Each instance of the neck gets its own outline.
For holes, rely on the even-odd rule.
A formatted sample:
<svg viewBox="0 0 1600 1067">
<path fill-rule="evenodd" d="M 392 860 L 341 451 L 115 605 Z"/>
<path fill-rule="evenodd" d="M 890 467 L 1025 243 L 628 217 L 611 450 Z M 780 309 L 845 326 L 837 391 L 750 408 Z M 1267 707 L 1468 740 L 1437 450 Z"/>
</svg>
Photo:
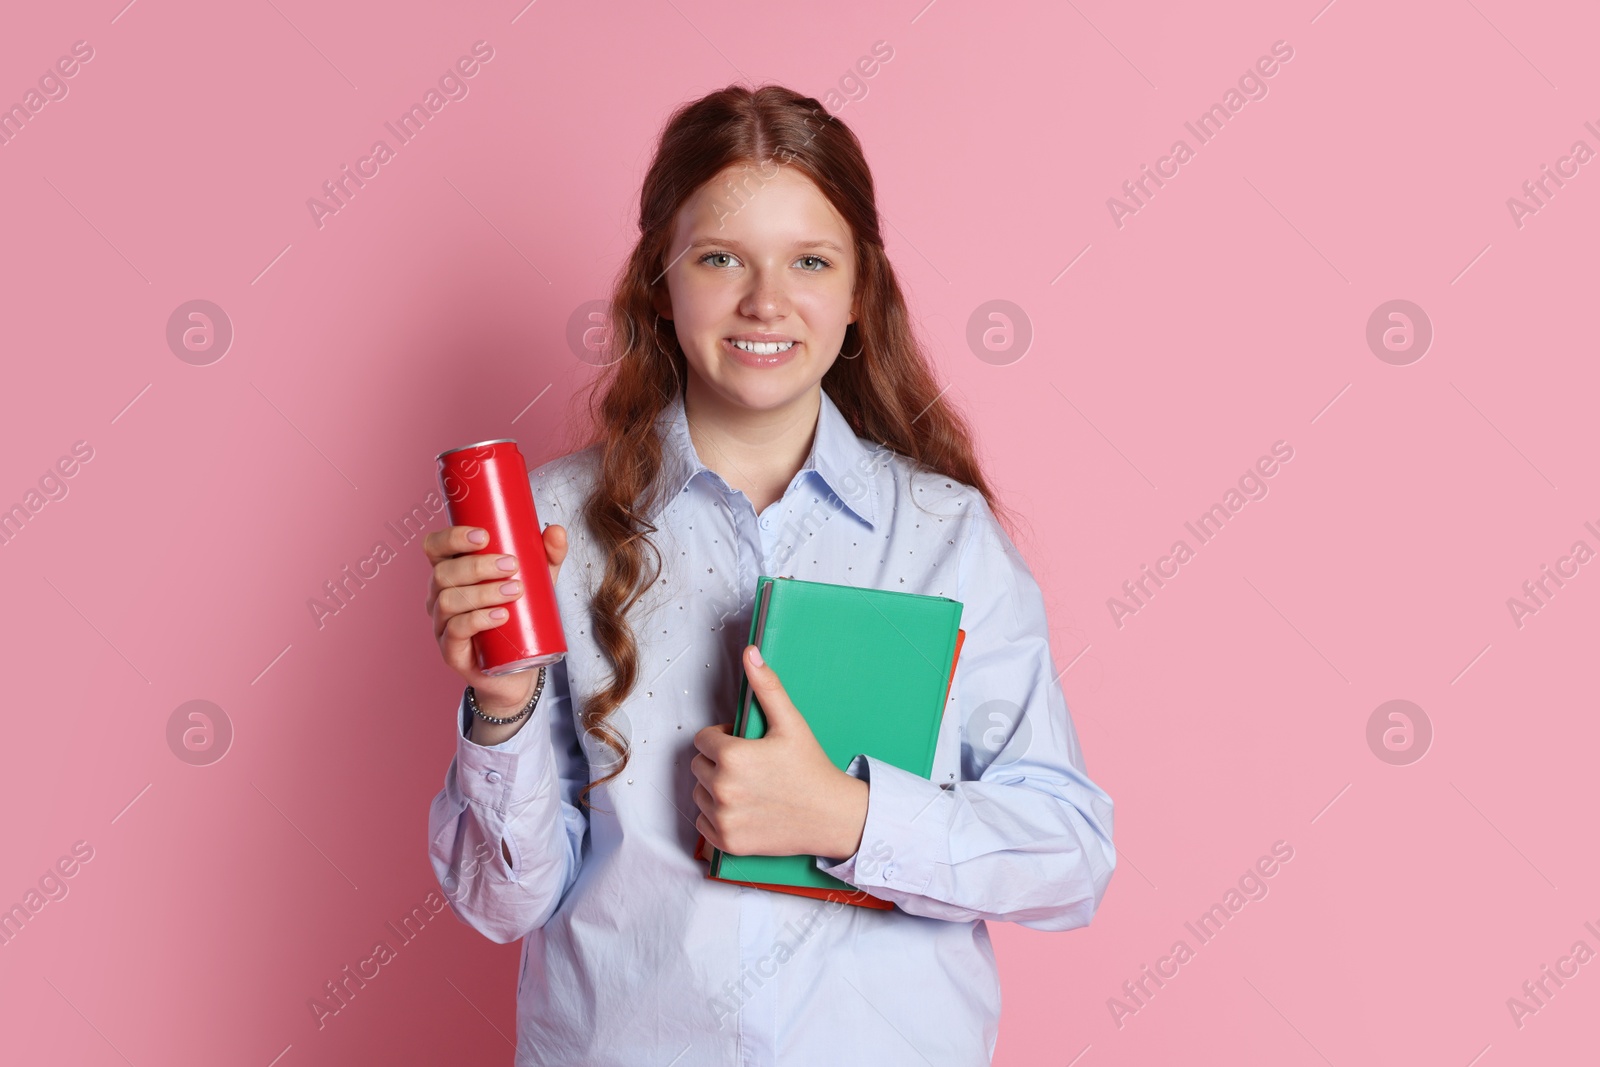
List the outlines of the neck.
<svg viewBox="0 0 1600 1067">
<path fill-rule="evenodd" d="M 757 410 L 730 403 L 706 386 L 691 371 L 686 385 L 685 410 L 691 441 L 700 460 L 733 487 L 743 491 L 759 512 L 781 495 L 809 455 L 820 413 L 821 390 L 820 383 L 780 408 Z"/>
</svg>

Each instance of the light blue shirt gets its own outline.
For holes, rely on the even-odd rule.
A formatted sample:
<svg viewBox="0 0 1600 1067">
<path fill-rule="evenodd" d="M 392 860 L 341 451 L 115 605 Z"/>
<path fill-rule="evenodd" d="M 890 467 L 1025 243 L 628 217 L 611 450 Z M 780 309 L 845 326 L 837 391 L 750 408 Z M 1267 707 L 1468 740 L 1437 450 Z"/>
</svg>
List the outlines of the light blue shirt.
<svg viewBox="0 0 1600 1067">
<path fill-rule="evenodd" d="M 567 528 L 570 549 L 555 585 L 569 651 L 552 669 L 535 713 L 511 739 L 488 748 L 468 741 L 465 702 L 456 709 L 453 758 L 429 816 L 430 860 L 457 917 L 497 943 L 521 939 L 516 1064 L 597 1067 L 811 1067 L 837 1065 L 972 1067 L 992 1062 L 1002 999 L 986 920 L 1058 932 L 1090 923 L 1115 866 L 1111 798 L 1088 777 L 1049 646 L 1043 596 L 1029 569 L 975 488 L 917 468 L 898 452 L 858 439 L 825 391 L 811 452 L 779 500 L 757 515 L 748 497 L 700 462 L 688 433 L 681 393 L 659 417 L 667 492 L 651 515 L 664 573 L 629 615 L 639 646 L 639 681 L 608 723 L 630 740 L 632 755 L 622 775 L 589 795 L 595 809 L 576 806 L 578 790 L 613 767 L 611 750 L 579 729 L 575 712 L 609 680 L 609 666 L 590 632 L 589 597 L 605 566 L 580 514 L 596 472 L 597 446 L 553 460 L 530 473 L 540 522 Z M 818 867 L 897 906 L 879 910 L 718 882 L 695 857 L 693 736 L 705 726 L 732 721 L 757 578 L 764 574 L 946 596 L 962 601 L 965 636 L 940 732 L 931 781 L 870 757 L 856 756 L 847 770 L 869 782 L 869 810 L 856 856 L 816 858 Z"/>
</svg>

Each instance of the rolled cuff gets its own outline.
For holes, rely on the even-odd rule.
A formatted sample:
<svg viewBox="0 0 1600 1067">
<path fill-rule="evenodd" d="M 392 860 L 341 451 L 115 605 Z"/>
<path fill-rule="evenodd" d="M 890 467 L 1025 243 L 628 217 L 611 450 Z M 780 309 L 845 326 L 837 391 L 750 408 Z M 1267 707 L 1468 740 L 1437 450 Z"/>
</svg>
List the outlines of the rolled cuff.
<svg viewBox="0 0 1600 1067">
<path fill-rule="evenodd" d="M 883 888 L 906 893 L 920 893 L 929 885 L 938 860 L 933 851 L 942 845 L 947 849 L 940 814 L 931 809 L 951 799 L 946 791 L 932 781 L 870 756 L 856 755 L 846 772 L 869 783 L 869 803 L 861 840 L 855 855 L 835 863 L 823 857 L 815 858 L 818 869 L 859 888 Z"/>
<path fill-rule="evenodd" d="M 547 725 L 537 706 L 529 713 L 530 719 L 513 735 L 501 743 L 490 746 L 479 745 L 466 736 L 472 722 L 464 691 L 458 709 L 457 760 L 455 782 L 463 800 L 505 817 L 511 810 L 520 810 L 543 783 L 554 775 L 554 755 L 548 740 Z M 543 738 L 545 744 L 532 743 L 535 737 Z"/>
</svg>

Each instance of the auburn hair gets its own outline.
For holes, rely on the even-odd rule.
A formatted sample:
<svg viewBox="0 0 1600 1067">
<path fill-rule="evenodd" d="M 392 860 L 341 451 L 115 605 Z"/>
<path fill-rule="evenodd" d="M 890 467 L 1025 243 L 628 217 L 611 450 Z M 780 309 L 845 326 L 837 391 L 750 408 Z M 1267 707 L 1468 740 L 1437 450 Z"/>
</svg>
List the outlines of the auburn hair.
<svg viewBox="0 0 1600 1067">
<path fill-rule="evenodd" d="M 610 683 L 585 699 L 579 716 L 583 729 L 618 754 L 616 768 L 585 786 L 578 799 L 592 808 L 587 793 L 622 773 L 629 758 L 628 742 L 606 721 L 636 686 L 640 670 L 638 645 L 625 615 L 662 574 L 662 556 L 648 536 L 658 529 L 646 519 L 665 494 L 679 489 L 660 484 L 664 444 L 654 428 L 658 414 L 684 389 L 688 363 L 669 322 L 662 333 L 653 298 L 673 258 L 669 249 L 679 210 L 692 195 L 730 166 L 791 166 L 814 183 L 850 225 L 857 261 L 855 321 L 847 326 L 842 354 L 822 378 L 822 386 L 859 438 L 887 446 L 925 469 L 976 488 L 1009 528 L 1010 512 L 999 503 L 975 459 L 969 426 L 944 400 L 923 347 L 914 335 L 901 291 L 884 247 L 871 174 L 855 134 L 813 98 L 771 83 L 754 89 L 734 84 L 679 107 L 668 119 L 641 187 L 637 244 L 616 277 L 609 302 L 608 362 L 588 386 L 589 447 L 597 447 L 597 476 L 580 514 L 606 565 L 589 607 L 594 638 L 611 665 Z"/>
</svg>

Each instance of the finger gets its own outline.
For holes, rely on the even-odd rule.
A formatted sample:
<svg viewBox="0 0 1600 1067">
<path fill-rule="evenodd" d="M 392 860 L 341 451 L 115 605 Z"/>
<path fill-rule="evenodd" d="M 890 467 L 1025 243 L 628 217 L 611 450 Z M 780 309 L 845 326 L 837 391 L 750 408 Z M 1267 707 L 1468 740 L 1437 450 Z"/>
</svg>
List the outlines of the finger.
<svg viewBox="0 0 1600 1067">
<path fill-rule="evenodd" d="M 734 736 L 732 723 L 718 723 L 701 729 L 696 735 L 706 735 L 705 739 L 712 744 L 718 743 L 718 738 L 724 739 Z M 717 738 L 711 735 L 720 735 Z"/>
<path fill-rule="evenodd" d="M 481 528 L 468 525 L 453 525 L 440 530 L 427 532 L 423 540 L 423 549 L 431 565 L 449 557 L 482 550 L 488 542 L 488 533 Z"/>
<path fill-rule="evenodd" d="M 698 782 L 704 783 L 715 770 L 715 763 L 702 753 L 697 753 L 691 761 L 690 769 Z"/>
<path fill-rule="evenodd" d="M 743 659 L 747 676 L 767 720 L 767 733 L 793 728 L 804 720 L 789 698 L 776 673 L 769 665 L 757 662 L 758 649 L 753 645 L 747 645 Z"/>
<path fill-rule="evenodd" d="M 433 611 L 433 606 L 443 589 L 472 585 L 497 578 L 502 579 L 519 575 L 520 562 L 515 556 L 490 553 L 461 556 L 445 559 L 435 565 L 431 573 L 428 598 L 429 612 Z"/>
<path fill-rule="evenodd" d="M 430 564 L 429 586 L 424 608 L 430 616 L 434 614 L 434 607 L 441 588 L 453 584 L 467 584 L 460 580 L 463 572 L 454 566 L 446 572 L 451 580 L 447 581 L 441 580 L 439 567 L 444 561 L 481 550 L 482 544 L 476 543 L 480 538 L 486 545 L 488 537 L 487 531 L 468 525 L 453 525 L 440 530 L 427 532 L 423 538 L 423 550 Z"/>
<path fill-rule="evenodd" d="M 519 599 L 524 593 L 523 583 L 515 578 L 502 581 L 492 581 L 470 586 L 446 588 L 439 594 L 435 616 L 435 632 L 437 638 L 452 617 L 462 613 L 509 603 Z"/>
<path fill-rule="evenodd" d="M 548 563 L 553 568 L 558 568 L 564 560 L 569 547 L 567 533 L 563 526 L 551 523 L 542 533 Z"/>
<path fill-rule="evenodd" d="M 712 813 L 716 807 L 714 799 L 708 789 L 702 784 L 697 784 L 692 792 L 692 796 L 697 806 L 702 813 Z"/>
<path fill-rule="evenodd" d="M 732 738 L 729 733 L 731 728 L 722 723 L 697 730 L 693 740 L 696 749 L 705 755 L 714 763 L 720 762 L 720 755 L 731 741 L 740 741 L 744 739 Z"/>
<path fill-rule="evenodd" d="M 708 816 L 702 813 L 695 818 L 695 827 L 713 847 L 726 851 L 720 834 Z"/>
<path fill-rule="evenodd" d="M 506 608 L 486 608 L 454 615 L 446 623 L 440 636 L 441 647 L 446 661 L 451 667 L 459 671 L 463 665 L 468 664 L 472 656 L 471 638 L 475 634 L 504 624 L 509 615 Z M 506 613 L 499 617 L 494 617 L 495 612 Z"/>
</svg>

